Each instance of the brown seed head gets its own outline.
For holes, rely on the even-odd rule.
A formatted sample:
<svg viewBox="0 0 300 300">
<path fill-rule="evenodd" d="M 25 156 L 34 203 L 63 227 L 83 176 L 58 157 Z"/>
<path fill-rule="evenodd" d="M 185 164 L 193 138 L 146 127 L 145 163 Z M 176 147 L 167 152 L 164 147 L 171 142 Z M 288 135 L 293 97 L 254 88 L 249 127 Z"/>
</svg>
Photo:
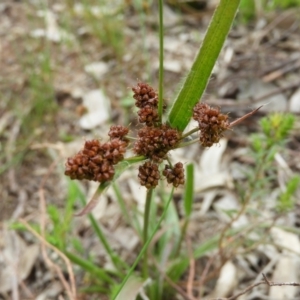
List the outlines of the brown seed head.
<svg viewBox="0 0 300 300">
<path fill-rule="evenodd" d="M 142 108 L 148 105 L 154 108 L 157 108 L 158 104 L 158 96 L 154 89 L 146 83 L 139 82 L 136 87 L 133 87 L 132 90 L 134 93 L 133 97 L 136 101 L 135 105 L 139 108 Z"/>
<path fill-rule="evenodd" d="M 180 133 L 175 129 L 170 128 L 166 125 L 163 125 L 159 127 L 145 127 L 141 128 L 138 132 L 138 139 L 135 143 L 133 149 L 136 154 L 145 156 L 157 162 L 159 162 L 167 156 L 165 155 L 179 143 Z"/>
<path fill-rule="evenodd" d="M 139 173 L 138 175 L 140 182 L 141 185 L 146 187 L 148 189 L 156 187 L 160 178 L 160 176 L 157 164 L 150 161 L 148 161 L 139 167 Z"/>
<path fill-rule="evenodd" d="M 202 103 L 197 103 L 193 110 L 193 119 L 197 121 L 199 125 L 200 133 L 200 143 L 205 147 L 211 147 L 214 143 L 218 143 L 224 131 L 228 129 L 230 124 L 228 120 L 228 115 L 225 115 L 220 112 L 219 108 L 213 108 L 206 104 Z"/>
<path fill-rule="evenodd" d="M 94 140 L 86 141 L 82 150 L 78 152 L 74 157 L 68 158 L 65 167 L 65 175 L 70 176 L 71 179 L 76 179 L 80 180 L 84 179 L 96 181 L 101 182 L 112 180 L 114 173 L 114 165 L 124 159 L 124 155 L 127 146 L 127 142 L 122 140 L 118 138 L 115 138 L 110 141 L 106 143 L 102 144 L 98 140 Z"/>
<path fill-rule="evenodd" d="M 127 127 L 120 125 L 115 125 L 111 126 L 108 134 L 110 137 L 110 139 L 116 139 L 114 138 L 122 139 L 128 134 L 129 130 Z"/>
<path fill-rule="evenodd" d="M 174 187 L 178 187 L 181 183 L 182 185 L 185 183 L 184 174 L 183 164 L 180 162 L 179 162 L 175 164 L 173 168 L 169 165 L 165 165 L 165 168 L 162 173 L 166 178 L 168 183 L 172 183 Z"/>
</svg>

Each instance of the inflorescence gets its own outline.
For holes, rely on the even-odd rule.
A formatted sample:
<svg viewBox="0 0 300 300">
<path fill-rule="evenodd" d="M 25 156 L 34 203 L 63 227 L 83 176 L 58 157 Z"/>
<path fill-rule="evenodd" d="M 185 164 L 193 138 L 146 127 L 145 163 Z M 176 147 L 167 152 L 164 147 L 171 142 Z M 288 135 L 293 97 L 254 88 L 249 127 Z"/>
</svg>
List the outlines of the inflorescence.
<svg viewBox="0 0 300 300">
<path fill-rule="evenodd" d="M 182 133 L 176 129 L 162 123 L 158 111 L 158 94 L 152 87 L 145 83 L 140 82 L 132 89 L 134 93 L 133 98 L 136 100 L 135 105 L 139 108 L 138 113 L 138 122 L 144 126 L 137 131 L 137 138 L 132 147 L 134 153 L 145 157 L 146 162 L 139 167 L 139 172 L 138 176 L 141 185 L 149 189 L 153 188 L 157 185 L 161 177 L 159 166 L 164 160 L 168 161 L 162 173 L 169 184 L 177 187 L 185 183 L 183 164 L 179 162 L 172 166 L 169 161 L 168 155 L 169 151 L 178 147 L 181 141 Z M 115 165 L 123 160 L 130 141 L 127 137 L 129 130 L 126 126 L 111 126 L 109 133 L 109 141 L 103 143 L 95 139 L 86 141 L 82 150 L 72 157 L 67 159 L 65 170 L 65 174 L 71 178 L 80 180 L 85 179 L 100 182 L 100 183 L 112 180 L 115 174 Z M 219 142 L 223 132 L 228 129 L 230 124 L 227 115 L 221 114 L 219 109 L 212 108 L 206 104 L 199 103 L 194 107 L 193 114 L 193 118 L 198 122 L 200 133 L 200 143 L 205 147 L 209 147 Z"/>
<path fill-rule="evenodd" d="M 193 119 L 197 121 L 199 126 L 200 132 L 200 142 L 202 146 L 207 147 L 211 147 L 214 143 L 218 143 L 221 137 L 223 137 L 222 133 L 229 128 L 230 124 L 228 120 L 228 115 L 222 114 L 218 108 L 213 108 L 208 105 L 204 103 L 197 103 L 193 110 Z"/>
</svg>

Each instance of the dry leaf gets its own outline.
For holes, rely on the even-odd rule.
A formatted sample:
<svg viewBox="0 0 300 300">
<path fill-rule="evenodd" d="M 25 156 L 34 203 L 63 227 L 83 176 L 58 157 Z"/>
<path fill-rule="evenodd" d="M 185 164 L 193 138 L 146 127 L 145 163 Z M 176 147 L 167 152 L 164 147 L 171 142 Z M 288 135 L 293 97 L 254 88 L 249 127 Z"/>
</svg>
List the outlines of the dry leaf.
<svg viewBox="0 0 300 300">
<path fill-rule="evenodd" d="M 80 125 L 83 129 L 90 130 L 103 123 L 109 119 L 109 113 L 110 109 L 109 105 L 109 101 L 104 94 L 102 90 L 98 89 L 97 90 L 93 90 L 84 95 L 83 100 L 83 104 L 86 108 L 87 109 L 87 113 L 82 116 L 79 122 Z"/>
</svg>

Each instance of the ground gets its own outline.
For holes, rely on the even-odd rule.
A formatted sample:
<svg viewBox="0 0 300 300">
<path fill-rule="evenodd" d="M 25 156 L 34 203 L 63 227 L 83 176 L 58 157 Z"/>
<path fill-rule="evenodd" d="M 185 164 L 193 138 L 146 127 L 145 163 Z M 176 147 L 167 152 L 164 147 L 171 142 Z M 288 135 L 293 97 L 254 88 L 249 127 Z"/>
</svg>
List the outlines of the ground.
<svg viewBox="0 0 300 300">
<path fill-rule="evenodd" d="M 0 4 L 0 34 L 1 38 L 0 93 L 1 199 L 0 206 L 1 242 L 0 299 L 62 299 L 65 289 L 58 270 L 49 263 L 40 246 L 45 244 L 29 231 L 10 229 L 26 224 L 45 227 L 51 236 L 53 225 L 45 209 L 54 205 L 62 214 L 66 212 L 66 204 L 70 199 L 70 183 L 63 174 L 65 159 L 80 150 L 85 140 L 92 138 L 105 139 L 111 124 L 130 125 L 132 135 L 137 130 L 137 123 L 131 89 L 138 81 L 146 81 L 158 90 L 158 7 L 148 2 L 118 1 L 102 5 L 95 1 L 56 1 L 45 3 L 34 1 L 5 1 Z M 191 281 L 195 294 L 199 295 L 201 287 L 207 299 L 232 295 L 261 279 L 262 271 L 276 281 L 300 281 L 297 266 L 300 252 L 299 229 L 299 189 L 296 195 L 296 207 L 286 215 L 275 214 L 273 203 L 290 178 L 300 170 L 300 129 L 299 50 L 300 42 L 299 11 L 296 7 L 282 11 L 272 10 L 258 13 L 253 20 L 246 21 L 239 15 L 224 46 L 202 101 L 219 108 L 233 120 L 262 105 L 262 109 L 226 134 L 219 144 L 208 150 L 196 145 L 173 152 L 172 159 L 185 163 L 195 162 L 195 189 L 193 211 L 187 236 L 195 249 L 223 229 L 228 218 L 223 210 L 238 210 L 241 200 L 238 187 L 248 181 L 246 174 L 254 169 L 256 162 L 248 153 L 251 134 L 259 131 L 259 119 L 273 112 L 291 112 L 296 121 L 288 143 L 276 155 L 276 170 L 263 174 L 272 181 L 257 197 L 259 201 L 251 208 L 257 212 L 262 210 L 260 216 L 249 215 L 239 221 L 247 225 L 239 235 L 251 234 L 258 243 L 247 248 L 243 241 L 227 259 L 225 264 L 213 259 L 216 255 L 215 248 L 199 259 L 190 260 L 191 268 L 195 270 L 194 281 L 186 273 L 177 284 L 184 289 Z M 165 3 L 165 70 L 164 93 L 166 103 L 171 103 L 180 83 L 189 69 L 211 18 L 214 6 L 196 8 Z M 126 221 L 119 206 L 116 190 L 120 190 L 126 204 L 135 214 L 143 210 L 145 190 L 139 186 L 135 170 L 128 170 L 118 181 L 118 187 L 109 189 L 93 212 L 108 237 L 110 245 L 131 265 L 140 249 L 139 238 Z M 68 217 L 71 225 L 69 235 L 81 241 L 84 257 L 94 257 L 96 264 L 109 268 L 110 264 L 86 217 L 74 217 L 73 213 L 80 211 L 82 204 L 75 199 Z M 242 299 L 275 299 L 273 290 L 262 285 Z M 290 287 L 276 292 L 279 299 L 298 299 L 300 292 Z M 81 288 L 90 284 L 93 280 L 75 268 L 77 286 Z M 48 259 L 62 269 L 67 279 L 65 267 L 56 252 L 46 247 L 48 251 Z M 85 182 L 79 187 L 87 199 L 91 198 L 96 186 Z M 175 191 L 175 208 L 183 215 L 182 188 Z M 98 295 L 82 294 L 82 299 L 100 299 Z M 293 247 L 295 255 L 282 256 L 288 247 Z M 260 230 L 252 232 L 249 227 L 255 221 Z M 228 281 L 222 285 L 224 274 Z M 19 268 L 11 268 L 13 261 Z M 235 242 L 241 237 L 235 236 Z M 106 299 L 102 292 L 101 299 Z"/>
</svg>

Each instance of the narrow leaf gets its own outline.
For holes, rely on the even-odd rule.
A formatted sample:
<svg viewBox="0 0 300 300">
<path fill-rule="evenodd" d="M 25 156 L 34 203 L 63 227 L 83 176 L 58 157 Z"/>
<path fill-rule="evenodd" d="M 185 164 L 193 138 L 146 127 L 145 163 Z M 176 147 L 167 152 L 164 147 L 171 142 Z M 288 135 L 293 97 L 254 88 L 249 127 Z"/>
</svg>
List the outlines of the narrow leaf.
<svg viewBox="0 0 300 300">
<path fill-rule="evenodd" d="M 192 209 L 193 200 L 194 184 L 194 165 L 192 164 L 188 164 L 186 167 L 186 180 L 185 187 L 184 202 L 184 206 L 186 217 L 189 217 L 191 213 Z"/>
<path fill-rule="evenodd" d="M 200 99 L 207 85 L 210 75 L 230 29 L 237 10 L 239 5 L 240 0 L 221 0 L 218 7 L 216 9 L 206 34 L 199 52 L 188 75 L 168 115 L 168 122 L 172 128 L 176 128 L 181 131 L 183 131 L 189 122 L 192 115 L 192 110 L 195 105 Z"/>
</svg>

